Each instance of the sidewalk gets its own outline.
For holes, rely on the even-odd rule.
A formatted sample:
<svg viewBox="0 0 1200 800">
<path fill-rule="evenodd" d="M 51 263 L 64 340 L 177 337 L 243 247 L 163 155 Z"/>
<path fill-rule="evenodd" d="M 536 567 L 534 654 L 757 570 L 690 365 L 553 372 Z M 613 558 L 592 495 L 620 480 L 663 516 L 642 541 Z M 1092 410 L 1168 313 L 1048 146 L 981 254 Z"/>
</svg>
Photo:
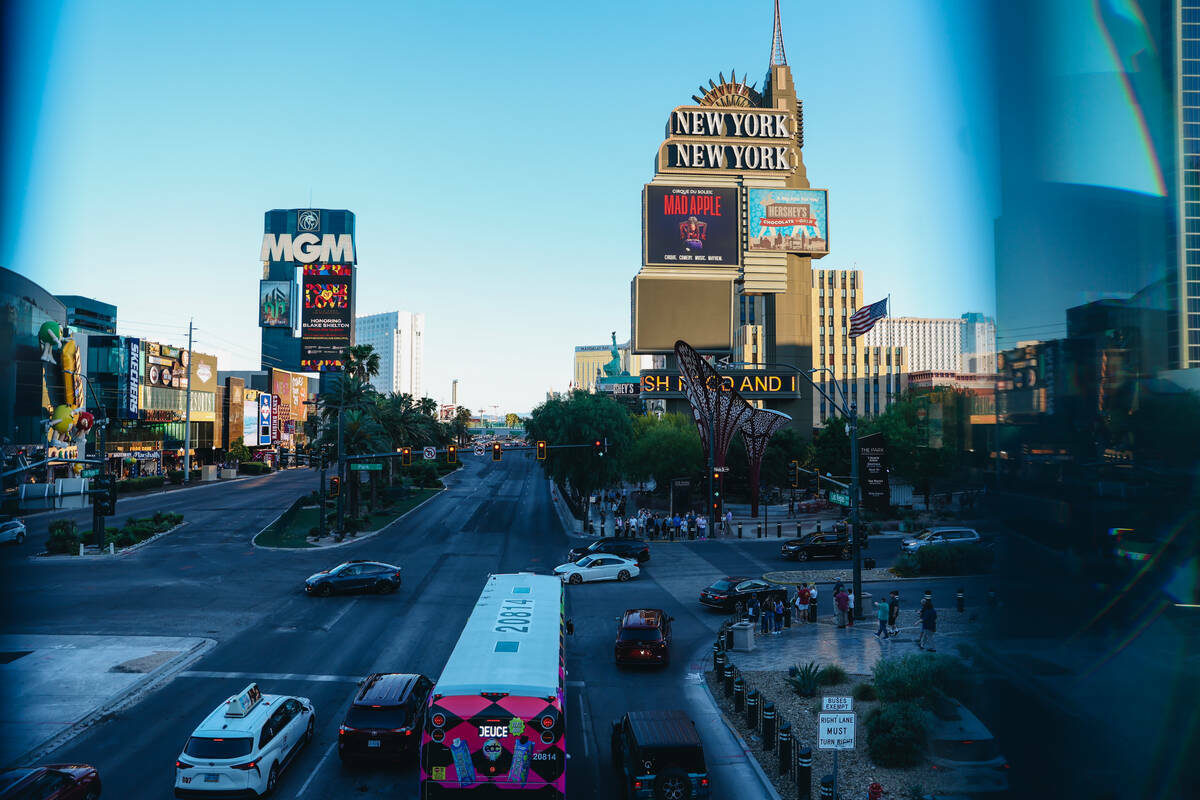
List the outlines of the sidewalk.
<svg viewBox="0 0 1200 800">
<path fill-rule="evenodd" d="M 200 657 L 215 641 L 203 638 L 130 636 L 8 634 L 0 636 L 0 675 L 3 685 L 0 701 L 5 711 L 0 720 L 0 763 L 9 764 L 32 761 L 67 741 L 105 713 L 109 713 Z"/>
</svg>

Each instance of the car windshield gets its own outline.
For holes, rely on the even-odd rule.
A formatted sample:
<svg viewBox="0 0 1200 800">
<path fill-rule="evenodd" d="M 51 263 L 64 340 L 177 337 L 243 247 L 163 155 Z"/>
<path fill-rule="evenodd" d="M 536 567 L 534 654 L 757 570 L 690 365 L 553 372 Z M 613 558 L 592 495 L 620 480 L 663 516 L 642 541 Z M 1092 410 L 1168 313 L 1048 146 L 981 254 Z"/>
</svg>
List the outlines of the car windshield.
<svg viewBox="0 0 1200 800">
<path fill-rule="evenodd" d="M 656 642 L 661 640 L 661 635 L 659 629 L 639 628 L 630 628 L 626 629 L 622 629 L 619 636 L 619 640 L 625 642 Z"/>
<path fill-rule="evenodd" d="M 597 560 L 597 557 L 589 555 L 582 558 L 577 562 L 577 565 L 585 567 L 588 566 Z"/>
<path fill-rule="evenodd" d="M 207 759 L 226 759 L 242 757 L 250 754 L 253 746 L 253 738 L 224 738 L 190 737 L 185 748 L 185 754 L 196 758 Z"/>
<path fill-rule="evenodd" d="M 349 727 L 356 728 L 393 729 L 408 726 L 411 718 L 408 707 L 404 706 L 370 706 L 352 705 L 347 713 L 344 724 Z"/>
<path fill-rule="evenodd" d="M 993 738 L 972 740 L 934 740 L 931 745 L 931 750 L 934 757 L 952 761 L 967 762 L 981 762 L 990 761 L 1000 756 L 997 743 Z"/>
<path fill-rule="evenodd" d="M 726 580 L 717 580 L 709 588 L 710 590 L 723 592 L 731 590 L 732 584 Z"/>
<path fill-rule="evenodd" d="M 926 529 L 914 538 L 921 540 L 928 540 L 933 536 L 935 532 L 930 529 Z"/>
<path fill-rule="evenodd" d="M 612 540 L 606 540 L 602 539 L 594 542 L 586 548 L 586 552 L 600 552 L 606 547 L 610 546 L 613 544 Z"/>
</svg>

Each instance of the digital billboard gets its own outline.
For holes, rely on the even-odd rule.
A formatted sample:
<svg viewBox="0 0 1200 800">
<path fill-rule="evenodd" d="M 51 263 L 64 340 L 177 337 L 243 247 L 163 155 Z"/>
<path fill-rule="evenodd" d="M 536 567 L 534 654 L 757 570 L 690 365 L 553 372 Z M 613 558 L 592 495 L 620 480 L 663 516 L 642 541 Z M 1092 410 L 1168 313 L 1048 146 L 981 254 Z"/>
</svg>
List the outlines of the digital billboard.
<svg viewBox="0 0 1200 800">
<path fill-rule="evenodd" d="M 262 280 L 260 284 L 259 305 L 259 327 L 291 327 L 292 321 L 291 301 L 292 297 L 292 281 Z"/>
<path fill-rule="evenodd" d="M 254 447 L 258 446 L 259 394 L 256 390 L 244 389 L 243 394 L 243 405 L 242 434 L 243 444 L 247 447 Z"/>
<path fill-rule="evenodd" d="M 727 353 L 733 348 L 734 286 L 731 278 L 715 276 L 711 278 L 689 277 L 656 277 L 641 275 L 635 277 L 632 284 L 633 341 L 632 352 L 638 354 L 673 353 L 675 341 L 682 339 L 703 353 Z"/>
<path fill-rule="evenodd" d="M 258 443 L 261 446 L 269 446 L 272 441 L 272 397 L 270 393 L 264 392 L 260 392 L 258 399 L 258 431 L 257 429 Z"/>
<path fill-rule="evenodd" d="M 303 369 L 315 371 L 341 371 L 344 351 L 350 346 L 353 317 L 352 308 L 352 267 L 347 264 L 316 264 L 303 267 L 303 314 L 301 328 L 301 365 Z"/>
<path fill-rule="evenodd" d="M 792 399 L 799 397 L 801 389 L 798 375 L 792 372 L 767 368 L 758 370 L 724 369 L 721 373 L 722 382 L 727 389 L 735 390 L 745 398 L 758 398 Z M 663 398 L 679 398 L 685 396 L 682 379 L 678 371 L 648 370 L 640 373 L 640 385 L 634 384 L 632 389 L 640 393 L 642 399 Z"/>
<path fill-rule="evenodd" d="M 739 251 L 739 215 L 736 189 L 654 185 L 650 184 L 644 189 L 644 203 L 645 265 L 662 265 L 737 266 Z"/>
<path fill-rule="evenodd" d="M 828 254 L 827 190 L 813 189 L 751 189 L 747 192 L 747 218 L 748 250 Z"/>
</svg>

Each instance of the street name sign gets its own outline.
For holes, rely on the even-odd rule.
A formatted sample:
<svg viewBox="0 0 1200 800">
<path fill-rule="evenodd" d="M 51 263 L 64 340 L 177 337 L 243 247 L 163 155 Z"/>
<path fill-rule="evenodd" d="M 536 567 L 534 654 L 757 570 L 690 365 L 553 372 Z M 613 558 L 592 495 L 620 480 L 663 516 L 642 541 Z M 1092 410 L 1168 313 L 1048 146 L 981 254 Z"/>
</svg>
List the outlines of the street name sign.
<svg viewBox="0 0 1200 800">
<path fill-rule="evenodd" d="M 830 490 L 828 493 L 828 497 L 829 501 L 835 504 L 848 507 L 850 504 L 849 492 L 845 492 Z"/>
<path fill-rule="evenodd" d="M 382 471 L 382 463 L 351 463 L 349 468 L 353 471 Z"/>
<path fill-rule="evenodd" d="M 436 447 L 424 447 L 423 450 L 423 456 L 425 460 L 432 460 L 436 459 Z"/>
<path fill-rule="evenodd" d="M 853 710 L 853 699 L 849 696 L 826 696 L 822 698 L 822 712 L 849 712 Z"/>
<path fill-rule="evenodd" d="M 855 713 L 820 713 L 819 718 L 818 743 L 819 749 L 840 750 L 844 749 L 851 750 L 855 749 Z"/>
<path fill-rule="evenodd" d="M 93 468 L 91 469 L 86 469 L 81 472 L 80 476 L 84 478 L 90 478 L 95 477 L 99 475 L 99 468 Z"/>
<path fill-rule="evenodd" d="M 729 472 L 729 466 L 714 466 L 714 472 L 721 473 L 725 473 Z"/>
<path fill-rule="evenodd" d="M 485 448 L 483 444 L 475 444 L 473 449 L 475 456 L 481 456 L 485 455 Z"/>
</svg>

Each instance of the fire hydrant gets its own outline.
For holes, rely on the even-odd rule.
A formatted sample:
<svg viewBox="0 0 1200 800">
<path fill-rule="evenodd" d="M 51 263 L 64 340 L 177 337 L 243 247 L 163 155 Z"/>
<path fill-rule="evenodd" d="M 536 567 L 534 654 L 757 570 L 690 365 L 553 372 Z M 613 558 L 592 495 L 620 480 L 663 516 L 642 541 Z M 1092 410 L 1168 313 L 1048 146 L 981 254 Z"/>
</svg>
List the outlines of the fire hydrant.
<svg viewBox="0 0 1200 800">
<path fill-rule="evenodd" d="M 884 792 L 882 785 L 878 782 L 874 782 L 869 786 L 868 793 L 868 800 L 881 800 Z"/>
</svg>

